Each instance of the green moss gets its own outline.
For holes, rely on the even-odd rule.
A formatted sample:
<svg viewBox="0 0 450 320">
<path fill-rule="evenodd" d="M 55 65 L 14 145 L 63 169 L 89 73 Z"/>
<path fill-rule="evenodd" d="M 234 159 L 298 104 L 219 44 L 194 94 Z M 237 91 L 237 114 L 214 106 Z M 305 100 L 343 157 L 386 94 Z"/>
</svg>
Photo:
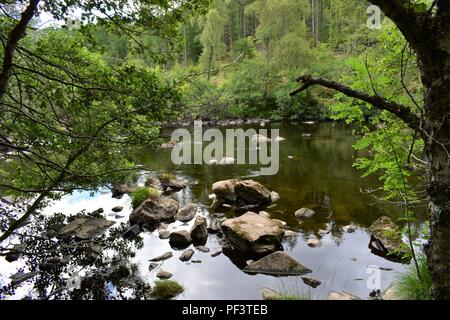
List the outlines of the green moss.
<svg viewBox="0 0 450 320">
<path fill-rule="evenodd" d="M 155 286 L 152 291 L 151 293 L 151 297 L 156 299 L 163 300 L 171 299 L 177 296 L 182 293 L 184 289 L 180 284 L 175 281 L 171 280 L 160 280 L 156 281 Z"/>
<path fill-rule="evenodd" d="M 142 187 L 137 189 L 131 193 L 132 203 L 133 208 L 137 208 L 140 205 L 146 200 L 150 198 L 154 198 L 159 197 L 160 193 L 157 189 L 149 187 Z"/>
<path fill-rule="evenodd" d="M 162 182 L 168 182 L 166 181 L 176 180 L 176 177 L 172 174 L 166 173 L 168 174 L 163 174 L 159 176 L 159 180 Z"/>
<path fill-rule="evenodd" d="M 431 280 L 426 259 L 425 257 L 420 257 L 418 260 L 420 274 L 421 276 L 421 281 L 419 278 L 414 264 L 408 267 L 408 271 L 400 276 L 393 284 L 394 287 L 395 297 L 402 300 L 431 300 L 430 290 L 431 288 Z"/>
</svg>

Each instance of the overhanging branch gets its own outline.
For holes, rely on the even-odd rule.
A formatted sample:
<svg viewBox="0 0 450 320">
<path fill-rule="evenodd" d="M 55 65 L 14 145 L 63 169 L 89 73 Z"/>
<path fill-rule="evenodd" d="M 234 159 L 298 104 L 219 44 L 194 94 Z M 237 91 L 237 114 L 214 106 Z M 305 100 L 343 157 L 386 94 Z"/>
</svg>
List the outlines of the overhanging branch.
<svg viewBox="0 0 450 320">
<path fill-rule="evenodd" d="M 378 109 L 388 111 L 395 115 L 405 122 L 409 127 L 416 131 L 420 131 L 420 118 L 413 114 L 409 108 L 392 101 L 390 101 L 383 97 L 378 95 L 370 95 L 364 92 L 356 90 L 337 82 L 318 77 L 318 78 L 307 75 L 303 75 L 296 80 L 302 84 L 301 87 L 291 92 L 290 95 L 294 96 L 314 85 L 318 85 L 338 91 L 349 97 L 355 98 L 366 102 Z"/>
</svg>

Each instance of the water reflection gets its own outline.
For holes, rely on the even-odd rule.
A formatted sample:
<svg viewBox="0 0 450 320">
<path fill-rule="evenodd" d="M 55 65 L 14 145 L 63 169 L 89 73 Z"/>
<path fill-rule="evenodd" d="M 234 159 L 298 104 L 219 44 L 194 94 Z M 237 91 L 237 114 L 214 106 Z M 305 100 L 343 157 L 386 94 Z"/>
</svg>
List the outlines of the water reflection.
<svg viewBox="0 0 450 320">
<path fill-rule="evenodd" d="M 95 240 L 95 244 L 70 240 L 40 239 L 33 237 L 16 237 L 14 241 L 26 244 L 27 252 L 17 261 L 9 263 L 0 257 L 0 287 L 6 286 L 0 291 L 1 298 L 21 298 L 29 296 L 56 299 L 102 299 L 149 298 L 149 291 L 159 270 L 169 271 L 175 280 L 184 286 L 185 290 L 178 299 L 261 299 L 260 288 L 267 287 L 289 293 L 307 294 L 314 298 L 325 298 L 330 290 L 346 290 L 367 299 L 371 290 L 367 285 L 367 267 L 377 265 L 391 271 L 381 271 L 382 289 L 387 288 L 397 272 L 405 269 L 404 265 L 392 262 L 372 254 L 368 248 L 370 236 L 366 228 L 381 215 L 387 215 L 395 221 L 403 214 L 398 208 L 368 205 L 374 201 L 370 196 L 361 193 L 361 189 L 377 187 L 380 183 L 376 177 L 361 180 L 360 173 L 352 167 L 355 155 L 352 145 L 354 141 L 349 127 L 328 123 L 311 125 L 274 125 L 287 140 L 280 142 L 280 172 L 274 176 L 258 176 L 259 166 L 233 165 L 184 165 L 176 167 L 170 163 L 170 150 L 149 151 L 136 156 L 140 162 L 160 172 L 172 172 L 187 185 L 186 189 L 169 195 L 182 205 L 194 202 L 200 206 L 200 214 L 206 218 L 210 227 L 221 222 L 221 215 L 213 214 L 209 208 L 211 201 L 208 197 L 213 183 L 220 180 L 242 177 L 251 177 L 279 193 L 281 198 L 275 205 L 264 209 L 274 218 L 286 221 L 289 229 L 298 233 L 285 239 L 283 245 L 285 251 L 314 271 L 311 276 L 323 282 L 316 290 L 306 286 L 299 277 L 280 278 L 263 275 L 251 275 L 241 272 L 249 259 L 225 247 L 224 253 L 212 258 L 211 253 L 222 247 L 220 234 L 210 233 L 206 245 L 212 250 L 209 254 L 188 246 L 195 251 L 193 259 L 202 263 L 182 262 L 178 259 L 184 250 L 172 249 L 168 241 L 159 239 L 157 230 L 144 232 L 130 242 L 121 237 L 127 226 L 127 218 L 132 209 L 129 197 L 114 200 L 107 191 L 97 193 L 94 197 L 81 193 L 66 197 L 46 208 L 41 219 L 21 233 L 35 234 L 48 229 L 50 225 L 66 222 L 81 211 L 91 212 L 101 207 L 105 218 L 116 221 L 116 226 L 107 234 Z M 19 271 L 28 272 L 40 271 L 38 275 L 27 281 L 18 288 L 11 288 L 9 277 Z M 175 256 L 163 262 L 155 269 L 149 270 L 149 259 L 171 250 Z M 293 213 L 304 206 L 316 211 L 315 217 L 299 223 Z M 69 260 L 45 271 L 41 270 L 42 264 L 55 257 Z M 186 223 L 176 222 L 169 225 L 167 230 L 189 230 L 193 222 Z M 110 215 L 112 207 L 124 205 L 123 218 Z M 321 240 L 322 246 L 313 248 L 305 243 L 313 237 Z M 346 233 L 343 228 L 351 222 L 359 226 L 355 233 Z M 218 211 L 226 217 L 233 217 L 235 213 L 228 208 L 222 208 Z M 83 280 L 71 285 L 69 279 L 79 273 Z M 99 245 L 101 250 L 93 254 L 92 245 Z"/>
</svg>

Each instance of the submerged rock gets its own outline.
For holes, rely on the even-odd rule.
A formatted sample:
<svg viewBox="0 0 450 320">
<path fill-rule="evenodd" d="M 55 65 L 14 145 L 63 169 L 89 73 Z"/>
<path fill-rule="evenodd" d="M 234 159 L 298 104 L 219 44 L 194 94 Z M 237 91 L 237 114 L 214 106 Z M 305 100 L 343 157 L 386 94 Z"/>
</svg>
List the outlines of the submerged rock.
<svg viewBox="0 0 450 320">
<path fill-rule="evenodd" d="M 159 222 L 173 219 L 177 212 L 179 207 L 178 202 L 170 198 L 153 197 L 144 201 L 130 216 L 130 224 L 147 224 L 151 225 Z"/>
<path fill-rule="evenodd" d="M 263 288 L 261 289 L 262 299 L 265 300 L 279 300 L 282 296 L 281 294 L 271 289 L 267 288 Z"/>
<path fill-rule="evenodd" d="M 301 208 L 295 212 L 295 217 L 298 219 L 308 219 L 314 216 L 315 214 L 316 213 L 312 210 L 307 208 Z"/>
<path fill-rule="evenodd" d="M 257 261 L 252 263 L 244 268 L 244 272 L 251 273 L 258 273 L 270 275 L 275 276 L 283 276 L 300 275 L 307 274 L 313 271 L 306 267 L 298 261 L 281 251 L 277 251 Z"/>
<path fill-rule="evenodd" d="M 342 291 L 331 291 L 328 296 L 328 300 L 361 300 L 361 298 L 350 293 Z"/>
<path fill-rule="evenodd" d="M 222 230 L 233 246 L 242 252 L 247 252 L 259 255 L 265 255 L 274 252 L 281 248 L 281 243 L 284 235 L 284 231 L 279 223 L 268 218 L 259 215 L 253 212 L 248 212 L 239 217 L 227 220 L 222 223 Z"/>
<path fill-rule="evenodd" d="M 177 214 L 175 215 L 175 219 L 182 222 L 188 222 L 192 220 L 195 217 L 198 207 L 196 204 L 191 203 L 179 210 Z"/>
<path fill-rule="evenodd" d="M 165 252 L 165 253 L 161 255 L 151 259 L 149 261 L 153 262 L 157 262 L 166 260 L 172 257 L 173 255 L 173 253 L 169 251 L 170 252 Z"/>
<path fill-rule="evenodd" d="M 86 216 L 81 216 L 81 214 L 78 218 L 61 228 L 58 233 L 58 237 L 66 237 L 74 235 L 80 239 L 88 239 L 104 234 L 108 228 L 115 224 L 115 222 L 101 218 L 97 218 Z"/>
<path fill-rule="evenodd" d="M 369 247 L 374 254 L 381 256 L 389 260 L 403 262 L 407 262 L 411 259 L 409 255 L 410 251 L 406 243 L 402 240 L 402 236 L 397 227 L 388 217 L 382 216 L 371 225 L 369 229 L 372 233 L 369 245 Z"/>
</svg>

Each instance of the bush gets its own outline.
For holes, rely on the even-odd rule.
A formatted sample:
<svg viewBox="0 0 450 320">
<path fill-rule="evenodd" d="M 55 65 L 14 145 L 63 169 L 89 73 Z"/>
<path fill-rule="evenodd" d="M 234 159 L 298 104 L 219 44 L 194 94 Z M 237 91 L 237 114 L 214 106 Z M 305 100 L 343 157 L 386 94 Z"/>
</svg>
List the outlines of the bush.
<svg viewBox="0 0 450 320">
<path fill-rule="evenodd" d="M 431 280 L 426 259 L 425 257 L 420 257 L 418 260 L 420 274 L 422 279 L 420 280 L 417 274 L 416 269 L 414 265 L 409 266 L 407 272 L 403 274 L 395 281 L 393 285 L 396 298 L 404 300 L 432 300 L 430 293 L 431 285 Z"/>
<path fill-rule="evenodd" d="M 149 187 L 142 187 L 132 192 L 131 196 L 132 200 L 132 204 L 133 208 L 136 208 L 140 205 L 146 200 L 153 197 L 158 197 L 160 192 L 156 189 Z"/>
<path fill-rule="evenodd" d="M 155 286 L 151 293 L 151 297 L 161 300 L 171 299 L 177 296 L 183 292 L 184 288 L 178 283 L 172 280 L 160 280 L 156 281 Z"/>
</svg>

